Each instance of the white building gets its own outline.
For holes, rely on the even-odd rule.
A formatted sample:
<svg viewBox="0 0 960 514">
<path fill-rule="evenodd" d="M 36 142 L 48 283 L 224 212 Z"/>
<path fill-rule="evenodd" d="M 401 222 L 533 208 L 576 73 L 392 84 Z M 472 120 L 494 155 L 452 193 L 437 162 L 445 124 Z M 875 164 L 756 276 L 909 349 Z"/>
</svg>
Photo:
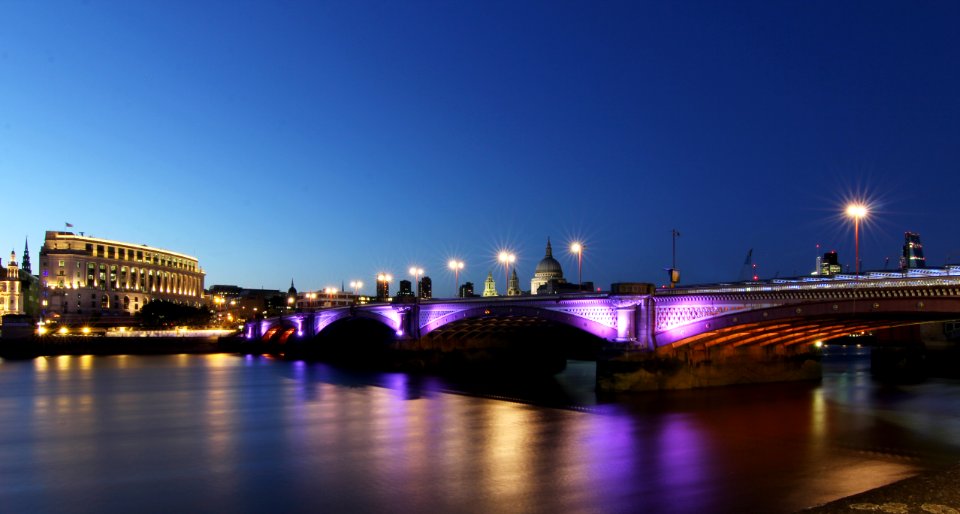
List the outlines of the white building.
<svg viewBox="0 0 960 514">
<path fill-rule="evenodd" d="M 5 275 L 0 282 L 0 319 L 3 315 L 14 314 L 24 314 L 24 301 L 22 291 L 22 284 L 20 276 L 19 269 L 16 259 L 15 252 L 11 251 Z"/>
<path fill-rule="evenodd" d="M 165 300 L 201 307 L 204 288 L 204 273 L 195 257 L 146 245 L 122 242 L 79 235 L 69 232 L 47 231 L 40 255 L 41 315 L 45 320 L 69 323 L 99 321 L 103 323 L 122 323 L 152 300 Z"/>
</svg>

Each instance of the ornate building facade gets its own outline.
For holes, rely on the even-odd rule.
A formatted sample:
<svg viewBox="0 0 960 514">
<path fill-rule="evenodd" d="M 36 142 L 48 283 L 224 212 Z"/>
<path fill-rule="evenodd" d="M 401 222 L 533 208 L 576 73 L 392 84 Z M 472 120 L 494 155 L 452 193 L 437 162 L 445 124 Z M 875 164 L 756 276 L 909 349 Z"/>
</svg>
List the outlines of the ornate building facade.
<svg viewBox="0 0 960 514">
<path fill-rule="evenodd" d="M 16 314 L 25 314 L 24 302 L 20 270 L 16 260 L 15 252 L 11 251 L 9 260 L 6 267 L 6 271 L 0 283 L 0 320 L 3 315 Z"/>
<path fill-rule="evenodd" d="M 122 323 L 152 300 L 165 300 L 201 307 L 204 288 L 204 273 L 195 257 L 145 245 L 115 241 L 79 235 L 69 232 L 47 231 L 44 244 L 40 251 L 41 313 L 42 319 L 64 323 L 93 322 Z"/>
<path fill-rule="evenodd" d="M 484 286 L 484 290 L 482 294 L 483 297 L 487 297 L 498 296 L 496 288 L 495 281 L 492 275 L 492 271 L 488 272 L 488 276 L 485 281 Z"/>
</svg>

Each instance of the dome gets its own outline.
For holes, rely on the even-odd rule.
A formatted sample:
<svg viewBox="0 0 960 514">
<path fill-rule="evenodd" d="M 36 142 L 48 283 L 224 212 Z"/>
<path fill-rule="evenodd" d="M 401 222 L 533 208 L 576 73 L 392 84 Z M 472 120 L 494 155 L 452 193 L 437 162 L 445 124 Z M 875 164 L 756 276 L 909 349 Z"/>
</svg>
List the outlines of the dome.
<svg viewBox="0 0 960 514">
<path fill-rule="evenodd" d="M 551 256 L 547 256 L 538 263 L 535 270 L 535 274 L 553 274 L 562 275 L 562 269 L 559 262 Z"/>
<path fill-rule="evenodd" d="M 563 277 L 562 268 L 560 264 L 552 255 L 552 248 L 548 237 L 545 257 L 537 264 L 535 271 L 535 275 L 539 277 Z"/>
</svg>

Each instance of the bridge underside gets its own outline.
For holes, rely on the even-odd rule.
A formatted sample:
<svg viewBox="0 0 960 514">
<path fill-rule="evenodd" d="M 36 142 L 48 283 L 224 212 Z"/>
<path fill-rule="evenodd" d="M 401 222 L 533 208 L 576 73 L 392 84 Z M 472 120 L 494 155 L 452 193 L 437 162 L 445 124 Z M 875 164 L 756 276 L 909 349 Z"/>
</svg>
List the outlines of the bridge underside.
<svg viewBox="0 0 960 514">
<path fill-rule="evenodd" d="M 604 340 L 590 332 L 539 316 L 516 315 L 514 316 L 488 316 L 480 318 L 467 318 L 444 325 L 421 338 L 418 344 L 422 347 L 445 349 L 484 346 L 534 346 L 549 350 L 553 353 L 559 352 L 579 358 L 595 358 Z"/>
</svg>

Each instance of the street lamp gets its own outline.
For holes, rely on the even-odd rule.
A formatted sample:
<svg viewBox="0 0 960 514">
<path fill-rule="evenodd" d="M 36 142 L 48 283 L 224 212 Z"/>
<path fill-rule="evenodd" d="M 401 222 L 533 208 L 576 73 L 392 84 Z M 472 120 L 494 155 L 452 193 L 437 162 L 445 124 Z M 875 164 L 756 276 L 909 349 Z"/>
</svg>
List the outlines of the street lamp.
<svg viewBox="0 0 960 514">
<path fill-rule="evenodd" d="M 855 229 L 855 272 L 858 276 L 860 273 L 859 244 L 859 228 L 860 220 L 868 214 L 867 206 L 861 203 L 849 204 L 846 210 L 846 214 L 854 219 Z"/>
<path fill-rule="evenodd" d="M 423 275 L 424 271 L 422 268 L 412 267 L 408 270 L 410 274 L 415 277 L 416 283 L 416 298 L 420 298 L 420 279 L 419 277 Z"/>
<path fill-rule="evenodd" d="M 579 242 L 575 242 L 571 244 L 570 249 L 571 252 L 577 254 L 578 270 L 578 290 L 582 291 L 582 261 L 583 245 Z"/>
<path fill-rule="evenodd" d="M 448 261 L 448 267 L 455 272 L 455 296 L 459 297 L 459 272 L 463 269 L 465 265 L 463 261 L 453 260 Z"/>
<path fill-rule="evenodd" d="M 358 293 L 359 289 L 361 289 L 363 285 L 363 281 L 351 281 L 350 284 L 351 289 L 353 290 L 353 294 L 356 296 Z"/>
<path fill-rule="evenodd" d="M 501 251 L 498 256 L 498 259 L 501 264 L 504 265 L 505 271 L 505 295 L 509 288 L 509 273 L 511 264 L 515 262 L 516 258 L 515 254 L 511 253 L 507 251 Z"/>
</svg>

